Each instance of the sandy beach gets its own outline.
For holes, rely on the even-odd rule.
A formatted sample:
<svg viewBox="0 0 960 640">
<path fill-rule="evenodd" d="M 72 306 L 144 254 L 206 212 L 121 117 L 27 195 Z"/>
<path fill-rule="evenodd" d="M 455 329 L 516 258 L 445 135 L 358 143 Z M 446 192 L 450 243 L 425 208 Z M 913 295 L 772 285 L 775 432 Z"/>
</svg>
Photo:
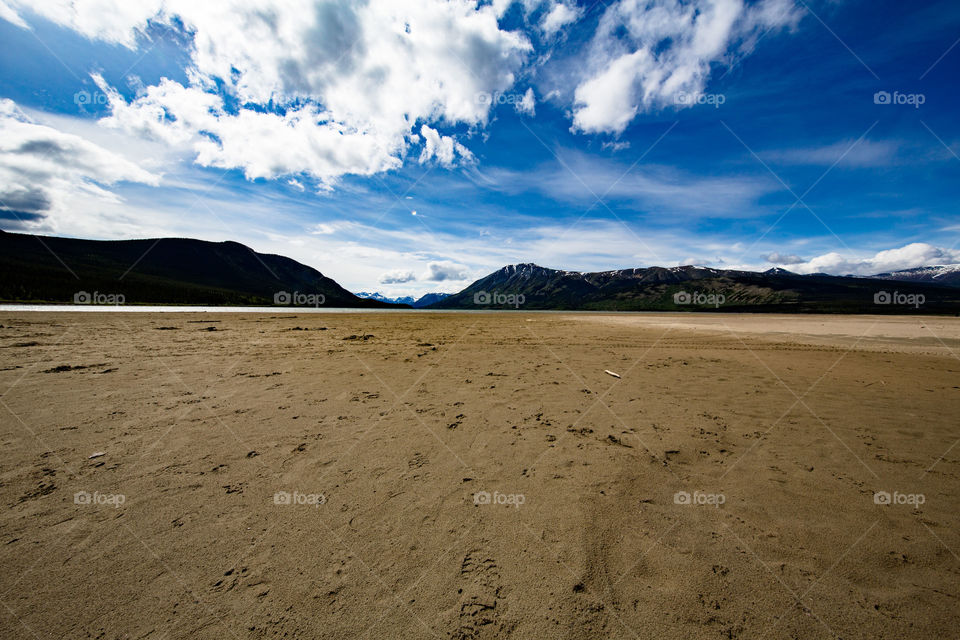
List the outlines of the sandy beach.
<svg viewBox="0 0 960 640">
<path fill-rule="evenodd" d="M 940 317 L 795 316 L 706 314 L 416 313 L 365 314 L 87 313 L 0 312 L 0 499 L 0 636 L 7 638 L 643 638 L 955 638 L 960 619 L 960 319 Z"/>
</svg>

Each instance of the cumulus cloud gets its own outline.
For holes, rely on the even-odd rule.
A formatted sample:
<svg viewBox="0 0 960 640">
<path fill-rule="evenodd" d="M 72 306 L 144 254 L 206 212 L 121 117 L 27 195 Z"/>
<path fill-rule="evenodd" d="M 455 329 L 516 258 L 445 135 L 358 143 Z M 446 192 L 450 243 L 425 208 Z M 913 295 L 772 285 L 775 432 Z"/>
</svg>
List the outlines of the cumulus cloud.
<svg viewBox="0 0 960 640">
<path fill-rule="evenodd" d="M 451 262 L 446 261 L 442 262 L 432 262 L 427 265 L 428 270 L 423 279 L 427 281 L 440 282 L 450 280 L 454 281 L 465 280 L 468 276 L 468 269 L 461 265 Z"/>
<path fill-rule="evenodd" d="M 185 82 L 164 79 L 128 99 L 95 77 L 108 96 L 111 115 L 104 123 L 192 150 L 199 165 L 243 170 L 248 179 L 309 176 L 327 191 L 346 175 L 367 176 L 399 168 L 408 157 L 449 167 L 475 160 L 463 142 L 489 122 L 495 103 L 477 97 L 500 95 L 512 88 L 517 79 L 549 59 L 562 31 L 579 20 L 584 11 L 574 0 L 364 0 L 235 0 L 229 4 L 189 0 L 0 0 L 0 16 L 25 28 L 36 15 L 91 38 L 134 49 L 148 46 L 148 31 L 159 25 L 178 32 L 190 42 Z M 677 103 L 677 96 L 702 92 L 713 64 L 728 63 L 749 51 L 760 32 L 797 23 L 800 12 L 790 0 L 617 0 L 603 12 L 592 38 L 577 55 L 585 70 L 572 78 L 572 129 L 587 133 L 622 132 L 639 113 Z M 501 29 L 500 20 L 515 6 L 527 31 Z M 530 88 L 515 108 L 521 113 L 535 115 L 535 96 Z M 459 127 L 457 136 L 440 127 Z"/>
<path fill-rule="evenodd" d="M 549 37 L 554 35 L 563 28 L 579 19 L 581 11 L 577 6 L 563 2 L 556 2 L 549 11 L 545 12 L 540 24 L 540 27 L 546 36 Z"/>
<path fill-rule="evenodd" d="M 581 17 L 582 11 L 573 0 L 492 0 L 491 5 L 498 18 L 502 18 L 512 6 L 517 5 L 521 7 L 523 17 L 528 24 L 537 24 L 544 36 L 549 38 L 555 35 L 565 27 L 575 22 Z"/>
<path fill-rule="evenodd" d="M 153 185 L 159 184 L 160 177 L 143 169 L 123 156 L 105 149 L 77 135 L 66 133 L 31 120 L 10 99 L 0 99 L 0 211 L 4 219 L 18 221 L 22 223 L 38 221 L 52 212 L 68 210 L 77 196 L 93 197 L 99 201 L 118 202 L 118 197 L 105 187 L 121 182 L 135 182 Z"/>
<path fill-rule="evenodd" d="M 883 250 L 868 258 L 856 258 L 843 255 L 837 252 L 831 252 L 815 257 L 810 260 L 797 265 L 790 270 L 800 273 L 826 273 L 838 275 L 850 274 L 863 276 L 914 268 L 918 267 L 960 263 L 960 250 L 941 248 L 925 243 L 912 243 L 899 248 Z"/>
<path fill-rule="evenodd" d="M 304 173 L 312 176 L 328 186 L 345 173 L 368 175 L 400 167 L 400 147 L 382 148 L 383 140 L 336 123 L 322 122 L 323 116 L 316 106 L 307 105 L 278 114 L 243 108 L 233 115 L 225 112 L 223 99 L 198 87 L 186 87 L 165 79 L 158 85 L 147 89 L 140 97 L 128 103 L 115 91 L 108 87 L 98 75 L 95 80 L 107 94 L 113 114 L 102 120 L 103 124 L 174 144 L 188 143 L 195 153 L 197 164 L 227 169 L 242 168 L 247 179 L 268 178 Z"/>
<path fill-rule="evenodd" d="M 452 137 L 440 135 L 438 131 L 424 124 L 419 132 L 424 142 L 422 151 L 419 158 L 419 163 L 423 164 L 434 158 L 441 165 L 449 168 L 453 166 L 457 156 L 467 162 L 471 162 L 475 159 L 470 151 Z"/>
<path fill-rule="evenodd" d="M 774 252 L 763 257 L 763 259 L 772 264 L 779 265 L 791 265 L 804 263 L 805 259 L 797 255 L 791 254 L 788 255 Z"/>
<path fill-rule="evenodd" d="M 165 79 L 128 101 L 96 79 L 109 96 L 112 115 L 105 123 L 193 149 L 200 165 L 242 169 L 249 178 L 273 178 L 303 173 L 328 186 L 347 174 L 368 175 L 400 167 L 409 148 L 421 141 L 415 132 L 428 123 L 449 125 L 486 126 L 491 105 L 475 98 L 510 88 L 532 45 L 523 33 L 501 30 L 494 7 L 458 0 L 371 0 L 364 2 L 325 0 L 239 0 L 230 4 L 172 0 L 75 2 L 71 0 L 52 0 L 42 3 L 7 0 L 23 17 L 37 14 L 89 37 L 136 49 L 149 24 L 164 24 L 193 38 L 186 84 Z M 438 133 L 435 137 L 424 136 L 423 162 L 433 157 L 445 167 L 472 156 L 461 143 Z"/>
<path fill-rule="evenodd" d="M 381 275 L 378 281 L 381 284 L 398 284 L 416 281 L 416 276 L 413 272 L 407 271 L 392 271 Z"/>
<path fill-rule="evenodd" d="M 526 114 L 531 116 L 535 116 L 535 107 L 536 101 L 533 89 L 532 88 L 528 88 L 523 97 L 515 106 L 517 112 Z"/>
<path fill-rule="evenodd" d="M 800 16 L 793 3 L 788 0 L 764 0 L 748 5 L 739 0 L 620 0 L 605 10 L 600 20 L 587 57 L 587 72 L 574 91 L 573 129 L 588 133 L 607 132 L 620 133 L 639 113 L 663 107 L 690 104 L 682 97 L 703 93 L 713 63 L 727 62 L 750 49 L 759 32 L 775 28 L 795 25 Z"/>
</svg>

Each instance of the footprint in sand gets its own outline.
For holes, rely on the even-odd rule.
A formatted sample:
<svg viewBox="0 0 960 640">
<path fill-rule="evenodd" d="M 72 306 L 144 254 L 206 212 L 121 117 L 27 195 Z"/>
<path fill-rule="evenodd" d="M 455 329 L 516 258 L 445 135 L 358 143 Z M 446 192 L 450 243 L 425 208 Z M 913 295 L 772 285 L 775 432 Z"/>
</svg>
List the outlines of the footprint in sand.
<svg viewBox="0 0 960 640">
<path fill-rule="evenodd" d="M 468 640 L 499 637 L 502 625 L 498 623 L 502 615 L 502 608 L 500 575 L 495 561 L 480 550 L 474 550 L 465 555 L 460 567 L 459 610 L 458 626 L 452 637 L 459 640 Z"/>
</svg>

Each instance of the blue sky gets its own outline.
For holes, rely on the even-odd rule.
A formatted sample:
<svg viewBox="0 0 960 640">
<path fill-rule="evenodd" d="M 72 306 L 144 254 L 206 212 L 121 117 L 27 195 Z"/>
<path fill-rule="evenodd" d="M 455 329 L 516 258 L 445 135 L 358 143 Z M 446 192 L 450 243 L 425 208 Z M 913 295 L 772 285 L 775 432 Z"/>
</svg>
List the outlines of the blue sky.
<svg viewBox="0 0 960 640">
<path fill-rule="evenodd" d="M 953 2 L 729 0 L 494 0 L 371 0 L 367 2 L 238 2 L 229 10 L 178 0 L 105 3 L 0 1 L 0 228 L 95 239 L 176 236 L 240 241 L 259 251 L 284 254 L 316 267 L 348 288 L 398 295 L 457 290 L 504 264 L 525 262 L 578 271 L 692 263 L 719 267 L 866 274 L 914 266 L 960 262 L 960 135 L 957 116 L 960 99 L 960 6 Z"/>
</svg>

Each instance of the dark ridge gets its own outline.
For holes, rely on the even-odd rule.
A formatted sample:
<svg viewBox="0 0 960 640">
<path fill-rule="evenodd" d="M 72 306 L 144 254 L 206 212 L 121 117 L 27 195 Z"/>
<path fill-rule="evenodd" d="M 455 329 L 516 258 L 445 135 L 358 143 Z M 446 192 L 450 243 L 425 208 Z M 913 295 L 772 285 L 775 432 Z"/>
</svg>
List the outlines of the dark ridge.
<svg viewBox="0 0 960 640">
<path fill-rule="evenodd" d="M 274 304 L 275 293 L 284 292 L 315 296 L 309 306 L 323 297 L 323 307 L 388 308 L 399 306 L 357 297 L 315 269 L 283 256 L 257 253 L 244 245 L 234 242 L 212 242 L 180 238 L 104 241 L 38 236 L 0 231 L 0 299 L 7 301 L 69 303 L 80 292 L 122 296 L 126 304 L 269 305 Z"/>
</svg>

